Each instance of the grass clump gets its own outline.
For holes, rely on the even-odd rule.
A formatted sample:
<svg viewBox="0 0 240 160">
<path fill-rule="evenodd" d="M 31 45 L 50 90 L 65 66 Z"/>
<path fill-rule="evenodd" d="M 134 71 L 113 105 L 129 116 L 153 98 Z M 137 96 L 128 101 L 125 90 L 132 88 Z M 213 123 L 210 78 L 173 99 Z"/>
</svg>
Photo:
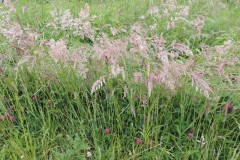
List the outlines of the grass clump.
<svg viewBox="0 0 240 160">
<path fill-rule="evenodd" d="M 1 44 L 0 57 L 0 159 L 7 159 L 236 159 L 240 158 L 239 85 L 240 81 L 239 62 L 239 12 L 238 2 L 231 2 L 216 0 L 210 2 L 198 1 L 187 2 L 183 1 L 135 1 L 116 0 L 102 1 L 63 1 L 37 1 L 5 2 L 1 5 L 0 16 L 0 40 Z"/>
</svg>

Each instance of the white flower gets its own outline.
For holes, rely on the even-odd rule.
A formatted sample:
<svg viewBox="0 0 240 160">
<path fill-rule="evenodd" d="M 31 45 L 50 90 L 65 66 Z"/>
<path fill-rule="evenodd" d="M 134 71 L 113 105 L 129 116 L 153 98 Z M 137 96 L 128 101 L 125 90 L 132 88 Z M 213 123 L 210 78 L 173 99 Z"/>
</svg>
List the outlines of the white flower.
<svg viewBox="0 0 240 160">
<path fill-rule="evenodd" d="M 92 153 L 89 151 L 87 151 L 87 156 L 88 158 L 92 157 Z"/>
</svg>

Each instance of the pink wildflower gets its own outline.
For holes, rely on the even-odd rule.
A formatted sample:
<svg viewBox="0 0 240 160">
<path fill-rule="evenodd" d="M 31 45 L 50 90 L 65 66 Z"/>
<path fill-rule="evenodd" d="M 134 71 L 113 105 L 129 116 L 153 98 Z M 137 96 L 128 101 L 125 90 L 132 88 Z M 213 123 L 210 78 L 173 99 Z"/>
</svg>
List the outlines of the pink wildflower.
<svg viewBox="0 0 240 160">
<path fill-rule="evenodd" d="M 192 139 L 194 136 L 194 128 L 191 128 L 188 133 L 189 134 L 187 134 L 189 139 Z"/>
<path fill-rule="evenodd" d="M 231 103 L 227 103 L 226 106 L 227 111 L 231 111 L 233 109 L 233 105 Z"/>
<path fill-rule="evenodd" d="M 110 129 L 108 128 L 107 128 L 104 130 L 104 134 L 109 134 L 110 133 Z"/>
<path fill-rule="evenodd" d="M 38 97 L 36 95 L 32 97 L 33 102 L 34 101 L 37 101 L 38 99 Z"/>
<path fill-rule="evenodd" d="M 0 116 L 0 121 L 11 120 L 9 121 L 15 122 L 16 120 L 15 116 L 12 115 L 8 113 L 7 113 L 2 116 Z"/>
<path fill-rule="evenodd" d="M 22 6 L 22 12 L 25 13 L 27 9 L 27 7 L 26 6 Z"/>
<path fill-rule="evenodd" d="M 143 140 L 137 137 L 135 137 L 134 136 L 135 142 L 137 145 L 141 145 L 143 142 Z"/>
<path fill-rule="evenodd" d="M 188 135 L 189 138 L 192 139 L 194 135 L 192 132 L 189 132 Z"/>
</svg>

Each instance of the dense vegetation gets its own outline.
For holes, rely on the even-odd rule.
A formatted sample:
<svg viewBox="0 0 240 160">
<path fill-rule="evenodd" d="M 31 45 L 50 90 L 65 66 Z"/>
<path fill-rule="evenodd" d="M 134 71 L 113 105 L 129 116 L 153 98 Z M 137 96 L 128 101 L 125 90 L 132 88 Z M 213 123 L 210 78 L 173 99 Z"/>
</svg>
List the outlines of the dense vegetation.
<svg viewBox="0 0 240 160">
<path fill-rule="evenodd" d="M 187 1 L 161 0 L 70 0 L 53 1 L 35 0 L 23 0 L 13 2 L 6 0 L 0 6 L 0 159 L 7 159 L 147 159 L 240 159 L 240 26 L 240 5 L 239 1 L 209 0 L 191 0 Z"/>
</svg>

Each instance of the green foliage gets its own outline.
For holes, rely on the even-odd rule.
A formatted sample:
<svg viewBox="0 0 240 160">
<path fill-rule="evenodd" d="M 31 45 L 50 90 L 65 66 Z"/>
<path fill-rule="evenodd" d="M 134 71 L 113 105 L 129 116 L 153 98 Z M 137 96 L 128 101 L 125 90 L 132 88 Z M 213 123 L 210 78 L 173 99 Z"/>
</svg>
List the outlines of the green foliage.
<svg viewBox="0 0 240 160">
<path fill-rule="evenodd" d="M 210 79 L 210 84 L 216 84 L 220 91 L 214 99 L 208 99 L 191 87 L 187 78 L 183 80 L 183 84 L 173 93 L 162 87 L 158 86 L 152 90 L 152 94 L 149 98 L 147 87 L 140 83 L 133 83 L 131 74 L 137 69 L 145 74 L 143 67 L 131 62 L 121 62 L 127 66 L 125 81 L 120 75 L 116 78 L 106 78 L 107 83 L 91 95 L 91 87 L 96 80 L 110 69 L 106 65 L 101 63 L 97 68 L 90 62 L 89 67 L 89 74 L 85 80 L 72 68 L 60 63 L 58 64 L 47 58 L 38 56 L 34 66 L 31 71 L 28 64 L 17 65 L 21 56 L 17 50 L 1 36 L 0 41 L 0 50 L 1 58 L 5 60 L 0 62 L 0 117 L 8 113 L 15 116 L 16 121 L 0 119 L 0 159 L 67 159 L 71 160 L 80 159 L 239 159 L 240 155 L 240 94 L 240 87 L 233 83 L 230 88 L 225 87 L 225 83 L 221 78 Z M 52 38 L 56 40 L 64 38 L 68 40 L 68 46 L 70 50 L 86 45 L 93 46 L 94 42 L 74 37 L 71 32 L 62 30 L 56 31 L 45 26 L 51 18 L 49 14 L 52 9 L 70 9 L 75 16 L 86 3 L 90 3 L 91 15 L 99 16 L 94 20 L 94 27 L 99 28 L 107 23 L 118 29 L 124 26 L 130 31 L 130 26 L 139 21 L 139 17 L 146 14 L 150 5 L 150 0 L 121 0 L 106 0 L 100 1 L 94 0 L 82 1 L 78 0 L 44 1 L 37 0 L 33 1 L 22 0 L 18 2 L 16 16 L 21 26 L 29 25 L 40 33 L 40 37 L 47 40 Z M 234 44 L 239 44 L 240 40 L 239 18 L 240 10 L 238 1 L 221 1 L 227 6 L 222 11 L 213 5 L 221 0 L 205 1 L 196 0 L 190 10 L 190 19 L 194 19 L 198 13 L 204 13 L 208 16 L 203 32 L 204 36 L 194 37 L 194 29 L 179 22 L 173 30 L 166 30 L 167 20 L 156 19 L 152 16 L 146 16 L 143 25 L 147 28 L 151 23 L 156 23 L 157 28 L 148 34 L 152 35 L 162 35 L 166 39 L 168 47 L 173 40 L 186 43 L 196 55 L 201 55 L 201 43 L 211 46 L 220 45 L 227 40 L 232 40 Z M 108 28 L 103 28 L 104 32 L 114 39 L 123 38 L 128 36 L 124 33 L 114 36 Z M 238 64 L 234 69 L 226 68 L 226 72 L 233 75 L 240 75 Z M 226 112 L 225 103 L 231 103 L 236 110 Z M 228 53 L 240 58 L 239 48 Z M 199 63 L 204 68 L 204 59 L 196 56 Z M 27 6 L 28 11 L 23 14 L 21 6 Z M 140 145 L 136 143 L 136 137 L 144 141 Z M 128 87 L 128 94 L 124 97 L 124 87 Z M 103 133 L 106 128 L 110 128 L 110 133 Z M 47 66 L 42 67 L 40 62 L 46 62 Z M 178 1 L 179 5 L 187 3 L 186 1 Z M 163 1 L 153 1 L 157 5 Z M 41 46 L 42 51 L 48 50 Z M 92 155 L 87 157 L 89 151 Z M 41 42 L 37 41 L 39 47 Z M 227 88 L 229 92 L 224 92 Z"/>
<path fill-rule="evenodd" d="M 66 151 L 60 152 L 56 152 L 54 158 L 55 156 L 55 159 L 63 160 L 67 159 L 72 160 L 82 159 L 86 159 L 86 151 L 90 149 L 90 147 L 84 142 L 82 138 L 81 139 L 77 133 L 74 137 L 74 138 L 68 135 L 66 135 L 66 143 L 70 145 L 68 146 L 61 147 Z"/>
</svg>

